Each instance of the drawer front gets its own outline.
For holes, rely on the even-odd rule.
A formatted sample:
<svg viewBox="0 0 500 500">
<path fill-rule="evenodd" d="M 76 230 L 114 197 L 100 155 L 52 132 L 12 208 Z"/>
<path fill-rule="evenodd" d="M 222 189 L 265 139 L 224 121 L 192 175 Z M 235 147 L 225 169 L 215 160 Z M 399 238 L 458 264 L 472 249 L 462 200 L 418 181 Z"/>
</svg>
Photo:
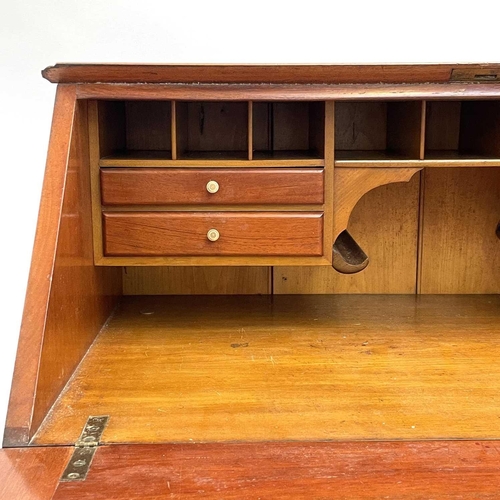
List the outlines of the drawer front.
<svg viewBox="0 0 500 500">
<path fill-rule="evenodd" d="M 322 256 L 323 217 L 321 213 L 303 212 L 276 212 L 272 213 L 240 212 L 227 213 L 135 212 L 105 212 L 103 216 L 104 228 L 104 252 L 106 256 L 227 256 L 235 255 L 263 256 Z"/>
<path fill-rule="evenodd" d="M 101 184 L 102 204 L 107 205 L 165 205 L 188 204 L 321 204 L 324 198 L 324 177 L 322 168 L 271 169 L 204 169 L 190 168 L 186 169 L 154 168 L 115 168 L 101 170 Z"/>
</svg>

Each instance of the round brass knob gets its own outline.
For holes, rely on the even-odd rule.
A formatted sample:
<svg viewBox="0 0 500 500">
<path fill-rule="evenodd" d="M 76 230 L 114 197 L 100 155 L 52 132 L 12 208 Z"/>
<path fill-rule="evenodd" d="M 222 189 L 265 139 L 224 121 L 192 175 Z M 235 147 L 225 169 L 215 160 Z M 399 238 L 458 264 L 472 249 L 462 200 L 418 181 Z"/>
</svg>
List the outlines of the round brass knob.
<svg viewBox="0 0 500 500">
<path fill-rule="evenodd" d="M 218 240 L 220 236 L 220 234 L 217 229 L 211 229 L 207 232 L 207 236 L 208 240 L 214 242 Z"/>
<path fill-rule="evenodd" d="M 207 183 L 206 188 L 206 190 L 210 193 L 212 194 L 217 193 L 219 189 L 219 185 L 216 181 L 212 180 L 211 180 Z"/>
</svg>

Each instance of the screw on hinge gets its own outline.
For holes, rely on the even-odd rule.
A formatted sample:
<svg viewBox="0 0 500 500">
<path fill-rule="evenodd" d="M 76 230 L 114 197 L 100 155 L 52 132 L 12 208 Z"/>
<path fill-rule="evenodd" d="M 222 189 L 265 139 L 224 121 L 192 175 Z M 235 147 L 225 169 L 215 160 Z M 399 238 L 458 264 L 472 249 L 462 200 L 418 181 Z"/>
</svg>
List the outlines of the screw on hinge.
<svg viewBox="0 0 500 500">
<path fill-rule="evenodd" d="M 75 448 L 67 466 L 60 480 L 61 482 L 77 481 L 81 481 L 85 480 L 103 432 L 107 424 L 109 416 L 90 416 L 79 438 L 75 444 Z"/>
</svg>

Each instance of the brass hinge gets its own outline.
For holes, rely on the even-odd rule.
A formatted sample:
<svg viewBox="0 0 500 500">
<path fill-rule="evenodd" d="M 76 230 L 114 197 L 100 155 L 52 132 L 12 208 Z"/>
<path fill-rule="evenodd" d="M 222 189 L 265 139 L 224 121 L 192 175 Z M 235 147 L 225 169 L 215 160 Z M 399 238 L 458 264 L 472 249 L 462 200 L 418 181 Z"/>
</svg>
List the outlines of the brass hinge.
<svg viewBox="0 0 500 500">
<path fill-rule="evenodd" d="M 62 482 L 79 481 L 83 481 L 86 477 L 103 433 L 108 421 L 109 416 L 90 416 L 87 421 L 81 434 L 75 445 L 75 449 L 63 474 L 60 480 Z"/>
</svg>

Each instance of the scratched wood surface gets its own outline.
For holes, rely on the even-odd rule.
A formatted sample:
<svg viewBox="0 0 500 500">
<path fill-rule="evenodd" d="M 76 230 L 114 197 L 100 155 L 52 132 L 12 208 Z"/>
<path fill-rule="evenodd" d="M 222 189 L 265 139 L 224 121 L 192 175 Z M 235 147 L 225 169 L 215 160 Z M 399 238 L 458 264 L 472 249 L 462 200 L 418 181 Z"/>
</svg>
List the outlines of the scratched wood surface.
<svg viewBox="0 0 500 500">
<path fill-rule="evenodd" d="M 89 82 L 126 83 L 148 83 L 181 82 L 210 83 L 253 83 L 262 84 L 262 82 L 287 84 L 306 83 L 378 83 L 382 82 L 403 83 L 450 82 L 452 71 L 461 72 L 462 81 L 470 80 L 470 75 L 498 72 L 498 64 L 434 64 L 404 65 L 400 64 L 312 65 L 307 64 L 291 65 L 242 65 L 220 64 L 212 65 L 180 64 L 78 64 L 61 63 L 46 68 L 42 73 L 43 77 L 52 82 L 63 83 Z"/>
<path fill-rule="evenodd" d="M 4 446 L 19 446 L 27 444 L 52 405 L 116 304 L 115 296 L 121 291 L 121 272 L 117 269 L 97 268 L 93 266 L 91 209 L 89 196 L 90 186 L 88 157 L 87 102 L 75 102 L 74 88 L 63 87 L 58 90 L 54 112 L 54 118 L 29 281 L 4 439 Z"/>
<path fill-rule="evenodd" d="M 419 184 L 418 173 L 407 183 L 399 183 L 382 186 L 367 193 L 356 205 L 349 219 L 348 230 L 370 258 L 370 263 L 364 271 L 349 275 L 339 273 L 329 266 L 316 266 L 274 267 L 273 277 L 274 281 L 273 289 L 275 294 L 290 294 L 365 293 L 410 294 L 415 293 L 416 285 Z"/>
<path fill-rule="evenodd" d="M 365 500 L 386 498 L 402 500 L 454 499 L 459 500 L 497 499 L 500 486 L 499 444 L 494 441 L 471 442 L 465 441 L 416 442 L 291 443 L 273 443 L 105 446 L 98 449 L 86 482 L 60 483 L 54 500 L 98 500 L 131 499 L 152 500 L 162 498 L 188 499 L 192 498 L 227 499 L 324 499 L 328 498 Z"/>
<path fill-rule="evenodd" d="M 52 498 L 56 489 L 60 477 L 72 452 L 71 447 L 49 447 L 47 448 L 22 448 L 0 449 L 0 499 L 5 500 L 48 500 Z"/>
<path fill-rule="evenodd" d="M 499 438 L 498 421 L 499 408 L 500 296 L 302 296 L 190 297 L 125 297 L 121 308 L 98 338 L 34 439 L 37 444 L 74 443 L 88 415 L 110 414 L 110 421 L 103 438 L 104 443 L 136 443 L 295 440 Z"/>
<path fill-rule="evenodd" d="M 77 110 L 76 120 L 71 143 L 61 220 L 59 228 L 54 270 L 51 283 L 51 291 L 46 318 L 43 344 L 37 381 L 36 401 L 33 414 L 33 430 L 36 430 L 91 344 L 111 312 L 117 304 L 117 299 L 121 292 L 121 273 L 119 269 L 93 267 L 91 207 L 88 195 L 90 188 L 90 179 L 87 153 L 88 147 L 86 108 L 83 103 Z M 78 306 L 74 307 L 77 299 Z"/>
</svg>

